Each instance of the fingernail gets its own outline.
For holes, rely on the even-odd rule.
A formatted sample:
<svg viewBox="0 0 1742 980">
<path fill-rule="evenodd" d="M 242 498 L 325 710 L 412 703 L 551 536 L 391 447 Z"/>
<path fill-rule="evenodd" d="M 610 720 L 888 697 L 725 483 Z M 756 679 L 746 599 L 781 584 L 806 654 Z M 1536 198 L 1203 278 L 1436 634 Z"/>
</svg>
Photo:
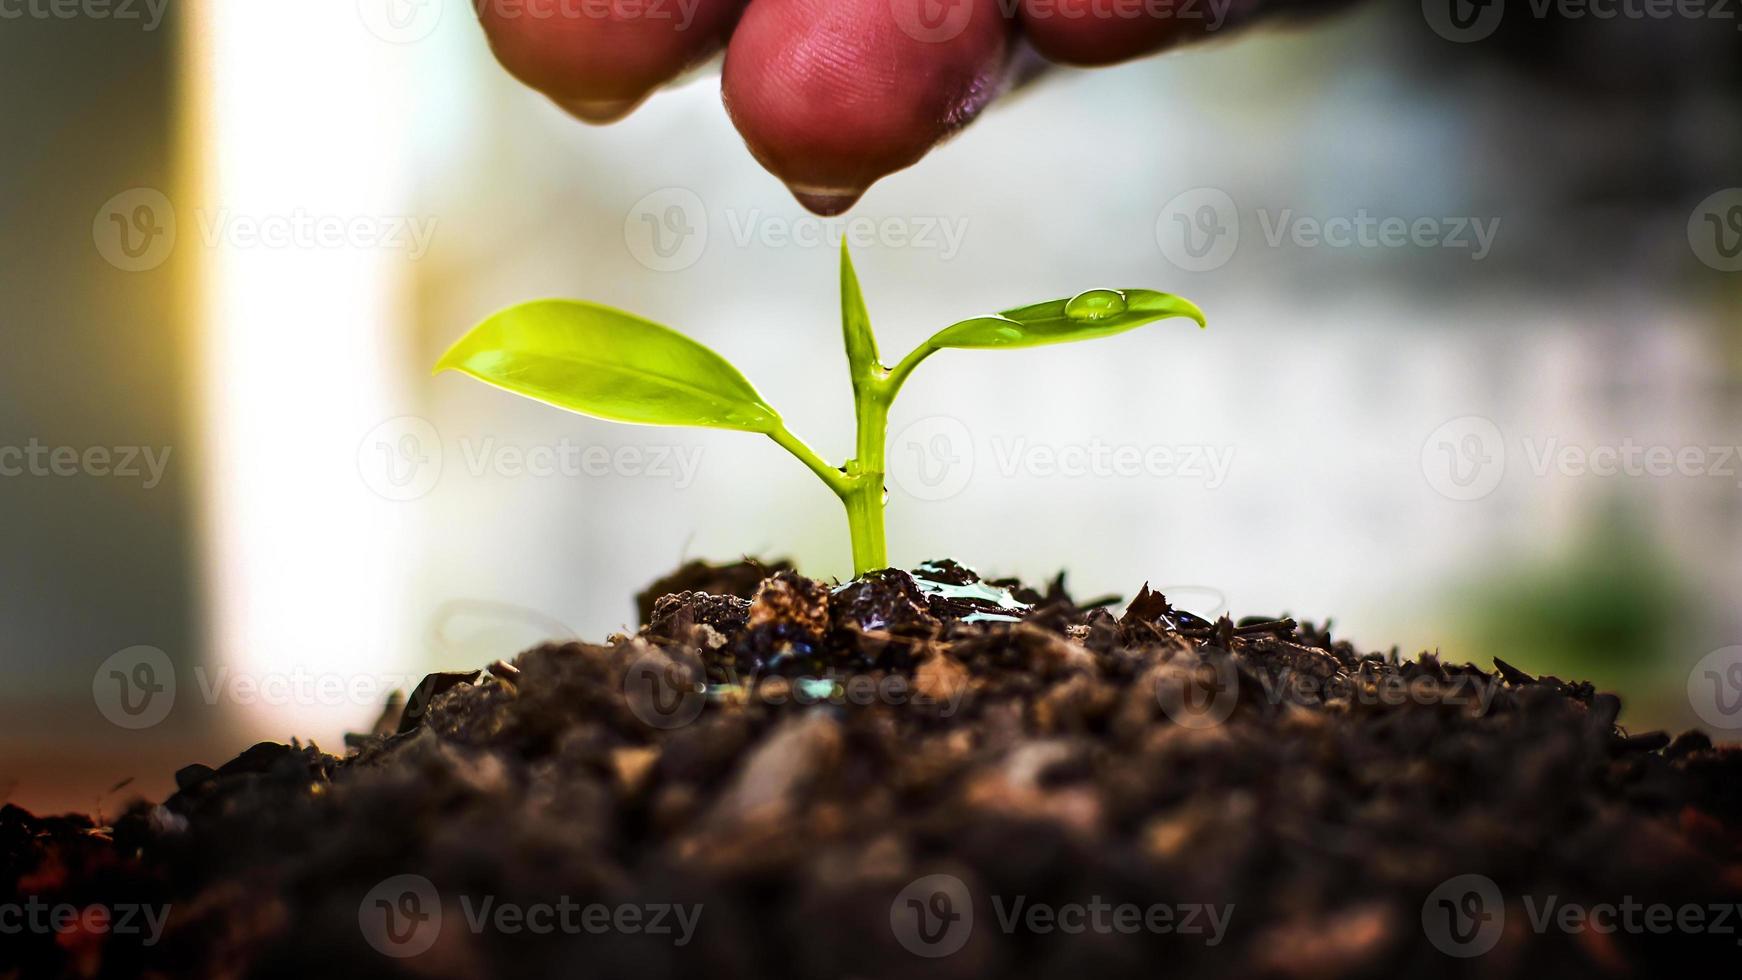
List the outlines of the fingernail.
<svg viewBox="0 0 1742 980">
<path fill-rule="evenodd" d="M 789 189 L 803 207 L 821 216 L 832 217 L 845 212 L 860 200 L 865 190 L 822 188 L 800 185 L 789 185 Z"/>
<path fill-rule="evenodd" d="M 639 105 L 639 100 L 600 100 L 556 99 L 557 104 L 571 114 L 589 124 L 600 125 L 616 122 L 630 114 Z"/>
</svg>

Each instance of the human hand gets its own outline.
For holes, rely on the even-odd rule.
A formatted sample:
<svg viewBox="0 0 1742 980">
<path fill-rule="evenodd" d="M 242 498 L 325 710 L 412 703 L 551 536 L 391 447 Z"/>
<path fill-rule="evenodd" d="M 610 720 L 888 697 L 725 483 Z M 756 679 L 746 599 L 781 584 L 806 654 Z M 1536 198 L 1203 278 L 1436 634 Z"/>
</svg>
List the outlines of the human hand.
<svg viewBox="0 0 1742 980">
<path fill-rule="evenodd" d="M 1289 14 L 1327 6 L 1337 0 L 477 0 L 479 15 L 496 56 L 511 73 L 586 122 L 609 123 L 627 115 L 654 91 L 724 47 L 723 94 L 727 109 L 754 156 L 814 212 L 830 215 L 848 210 L 875 181 L 918 162 L 931 148 L 970 122 L 1002 90 L 1013 53 L 1025 44 L 1052 62 L 1081 66 L 1114 64 L 1197 39 L 1221 35 L 1271 14 Z"/>
</svg>

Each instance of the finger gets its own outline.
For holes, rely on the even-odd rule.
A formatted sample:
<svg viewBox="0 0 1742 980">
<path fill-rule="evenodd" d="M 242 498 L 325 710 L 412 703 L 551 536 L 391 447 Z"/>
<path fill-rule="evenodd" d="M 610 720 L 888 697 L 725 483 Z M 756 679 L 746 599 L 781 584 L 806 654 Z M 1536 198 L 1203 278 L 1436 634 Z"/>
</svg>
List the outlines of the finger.
<svg viewBox="0 0 1742 980">
<path fill-rule="evenodd" d="M 918 162 L 930 148 L 969 122 L 996 95 L 1012 32 L 1012 22 L 1000 12 L 1000 0 L 752 0 L 729 43 L 722 86 L 728 110 L 753 154 L 811 210 L 827 215 L 846 211 L 877 179 Z"/>
<path fill-rule="evenodd" d="M 542 92 L 583 120 L 598 123 L 613 121 L 631 112 L 648 94 L 721 48 L 746 0 L 477 0 L 479 17 L 497 59 L 519 80 Z"/>
<path fill-rule="evenodd" d="M 1024 32 L 1039 53 L 1056 62 L 1080 66 L 1103 66 L 1155 53 L 1182 43 L 1229 33 L 1261 20 L 1304 19 L 1348 5 L 1353 0 L 1020 0 L 1019 11 Z"/>
<path fill-rule="evenodd" d="M 1083 66 L 1108 65 L 1160 51 L 1192 37 L 1204 35 L 1220 28 L 1228 0 L 1022 0 L 1020 8 L 1023 31 L 1037 50 L 1048 59 L 1064 64 Z"/>
</svg>

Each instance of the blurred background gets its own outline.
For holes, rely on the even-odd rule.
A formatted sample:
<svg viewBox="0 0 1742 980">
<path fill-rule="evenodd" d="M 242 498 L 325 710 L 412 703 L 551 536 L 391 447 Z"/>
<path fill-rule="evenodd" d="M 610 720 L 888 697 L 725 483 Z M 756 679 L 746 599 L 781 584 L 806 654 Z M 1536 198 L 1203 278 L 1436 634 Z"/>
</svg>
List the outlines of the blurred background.
<svg viewBox="0 0 1742 980">
<path fill-rule="evenodd" d="M 1338 17 L 1097 72 L 1057 71 L 1009 99 L 918 167 L 882 182 L 844 219 L 810 217 L 742 148 L 706 71 L 609 129 L 584 128 L 499 70 L 463 0 L 273 0 L 131 3 L 5 6 L 0 31 L 7 139 L 0 157 L 0 799 L 40 810 L 114 811 L 129 795 L 161 796 L 182 764 L 222 762 L 254 739 L 312 738 L 331 752 L 427 670 L 475 668 L 543 639 L 634 629 L 633 593 L 688 558 L 790 557 L 816 577 L 850 574 L 846 528 L 835 499 L 772 443 L 735 433 L 622 427 L 563 414 L 429 367 L 448 343 L 493 309 L 541 295 L 593 298 L 680 328 L 736 362 L 806 439 L 838 461 L 851 445 L 850 397 L 839 336 L 834 244 L 847 234 L 888 358 L 964 316 L 1106 285 L 1174 290 L 1210 312 L 1208 332 L 1171 322 L 1109 341 L 1037 351 L 939 355 L 914 377 L 892 418 L 891 557 L 901 565 L 941 556 L 1037 582 L 1065 569 L 1079 598 L 1156 586 L 1196 612 L 1328 619 L 1359 646 L 1589 679 L 1626 697 L 1626 726 L 1742 731 L 1742 710 L 1700 704 L 1703 681 L 1742 631 L 1742 23 L 1725 14 L 1599 17 L 1493 5 L 1472 24 L 1431 3 L 1366 4 Z"/>
</svg>

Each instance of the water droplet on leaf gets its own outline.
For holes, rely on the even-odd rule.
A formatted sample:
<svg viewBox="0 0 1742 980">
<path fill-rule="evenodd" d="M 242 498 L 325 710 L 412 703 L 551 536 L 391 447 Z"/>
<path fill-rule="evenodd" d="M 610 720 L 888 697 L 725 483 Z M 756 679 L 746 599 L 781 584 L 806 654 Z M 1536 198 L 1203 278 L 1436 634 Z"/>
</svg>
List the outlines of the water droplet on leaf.
<svg viewBox="0 0 1742 980">
<path fill-rule="evenodd" d="M 1125 295 L 1117 290 L 1105 289 L 1094 289 L 1079 294 L 1067 301 L 1064 312 L 1070 319 L 1078 321 L 1092 321 L 1118 315 L 1127 312 L 1128 306 Z"/>
</svg>

